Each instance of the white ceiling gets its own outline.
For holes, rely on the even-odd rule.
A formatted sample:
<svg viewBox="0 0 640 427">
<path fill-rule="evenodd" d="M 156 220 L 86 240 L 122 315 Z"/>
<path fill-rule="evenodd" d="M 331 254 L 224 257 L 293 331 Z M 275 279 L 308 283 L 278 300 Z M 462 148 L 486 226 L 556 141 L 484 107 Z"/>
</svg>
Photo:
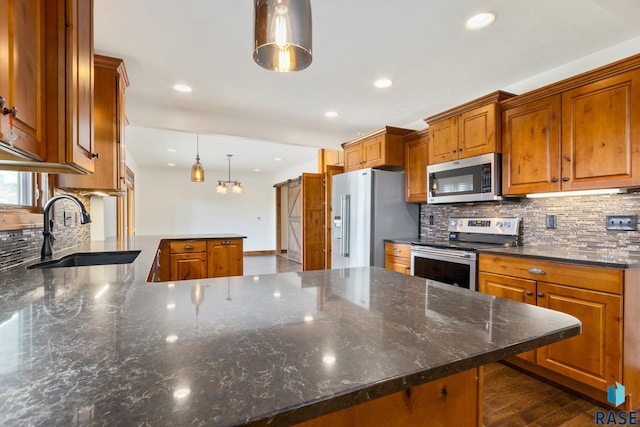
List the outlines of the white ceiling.
<svg viewBox="0 0 640 427">
<path fill-rule="evenodd" d="M 341 142 L 385 125 L 416 128 L 424 126 L 421 119 L 493 91 L 503 89 L 535 75 L 640 36 L 640 0 L 467 0 L 445 1 L 405 0 L 311 0 L 313 17 L 313 61 L 310 67 L 298 73 L 277 73 L 264 70 L 252 61 L 253 7 L 251 0 L 214 1 L 209 0 L 95 0 L 95 52 L 124 59 L 131 85 L 127 91 L 127 147 L 137 166 L 166 166 L 171 161 L 178 167 L 190 167 L 194 162 L 197 132 L 199 136 L 200 154 L 205 168 L 226 169 L 226 154 L 233 154 L 232 170 L 280 170 L 315 158 L 318 147 L 338 148 Z M 466 18 L 480 11 L 493 11 L 498 18 L 488 29 L 472 32 L 463 29 Z M 395 84 L 385 91 L 372 87 L 373 81 L 381 77 L 391 78 Z M 190 95 L 173 91 L 172 85 L 185 82 L 194 88 Z M 330 109 L 338 112 L 338 117 L 329 120 L 322 114 Z"/>
</svg>

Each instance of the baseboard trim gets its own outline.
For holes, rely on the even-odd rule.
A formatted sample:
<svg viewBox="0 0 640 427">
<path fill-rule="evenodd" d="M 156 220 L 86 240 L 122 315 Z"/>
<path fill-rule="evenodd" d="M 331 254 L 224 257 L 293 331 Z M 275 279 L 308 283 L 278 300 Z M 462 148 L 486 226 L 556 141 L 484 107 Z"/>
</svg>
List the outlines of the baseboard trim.
<svg viewBox="0 0 640 427">
<path fill-rule="evenodd" d="M 275 250 L 263 250 L 261 251 L 247 251 L 243 252 L 244 257 L 245 256 L 262 255 L 273 255 L 275 254 Z"/>
</svg>

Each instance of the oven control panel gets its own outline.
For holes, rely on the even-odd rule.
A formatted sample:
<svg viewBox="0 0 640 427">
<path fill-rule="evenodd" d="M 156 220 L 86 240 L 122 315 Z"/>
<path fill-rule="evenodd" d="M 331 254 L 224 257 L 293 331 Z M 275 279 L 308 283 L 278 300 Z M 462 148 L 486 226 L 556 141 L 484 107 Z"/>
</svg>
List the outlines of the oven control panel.
<svg viewBox="0 0 640 427">
<path fill-rule="evenodd" d="M 517 236 L 519 231 L 520 218 L 516 217 L 493 217 L 489 218 L 449 218 L 448 232 L 485 234 L 508 235 Z"/>
</svg>

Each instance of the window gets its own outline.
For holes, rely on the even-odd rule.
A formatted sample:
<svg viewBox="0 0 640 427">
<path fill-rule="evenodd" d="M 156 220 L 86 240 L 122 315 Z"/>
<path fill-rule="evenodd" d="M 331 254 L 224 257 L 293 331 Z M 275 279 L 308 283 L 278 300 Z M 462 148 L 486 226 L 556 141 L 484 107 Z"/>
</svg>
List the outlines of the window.
<svg viewBox="0 0 640 427">
<path fill-rule="evenodd" d="M 0 205 L 20 206 L 31 207 L 35 206 L 36 198 L 34 195 L 35 191 L 34 180 L 34 174 L 28 172 L 6 171 L 0 171 Z"/>
</svg>

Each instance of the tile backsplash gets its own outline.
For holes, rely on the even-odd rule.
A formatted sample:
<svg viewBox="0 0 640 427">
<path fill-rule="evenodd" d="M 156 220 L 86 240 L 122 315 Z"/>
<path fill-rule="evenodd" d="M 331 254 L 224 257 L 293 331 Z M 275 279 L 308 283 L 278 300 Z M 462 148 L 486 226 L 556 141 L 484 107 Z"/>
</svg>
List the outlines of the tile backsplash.
<svg viewBox="0 0 640 427">
<path fill-rule="evenodd" d="M 539 199 L 508 199 L 498 202 L 479 203 L 470 205 L 461 204 L 451 205 L 435 205 L 421 204 L 420 215 L 420 237 L 447 237 L 447 221 L 449 217 L 485 217 L 498 216 L 503 217 L 516 216 L 522 218 L 522 245 L 543 245 L 560 246 L 572 249 L 599 251 L 632 255 L 640 255 L 640 231 L 609 231 L 605 229 L 607 215 L 623 214 L 627 215 L 640 214 L 640 192 L 630 192 L 623 194 L 596 196 L 563 197 Z M 546 214 L 557 215 L 557 229 L 546 229 Z M 433 215 L 434 225 L 429 225 L 429 215 Z"/>
<path fill-rule="evenodd" d="M 22 263 L 30 262 L 39 259 L 43 240 L 42 227 L 37 228 L 16 230 L 0 231 L 0 270 Z M 79 225 L 79 211 L 77 206 L 71 201 L 63 199 L 55 202 L 53 209 L 54 226 L 52 230 L 55 239 L 53 243 L 54 257 L 56 252 L 65 249 L 90 241 L 91 237 L 90 225 Z M 74 194 L 85 206 L 90 213 L 90 198 Z M 70 226 L 64 226 L 64 211 L 71 213 L 71 222 Z"/>
</svg>

